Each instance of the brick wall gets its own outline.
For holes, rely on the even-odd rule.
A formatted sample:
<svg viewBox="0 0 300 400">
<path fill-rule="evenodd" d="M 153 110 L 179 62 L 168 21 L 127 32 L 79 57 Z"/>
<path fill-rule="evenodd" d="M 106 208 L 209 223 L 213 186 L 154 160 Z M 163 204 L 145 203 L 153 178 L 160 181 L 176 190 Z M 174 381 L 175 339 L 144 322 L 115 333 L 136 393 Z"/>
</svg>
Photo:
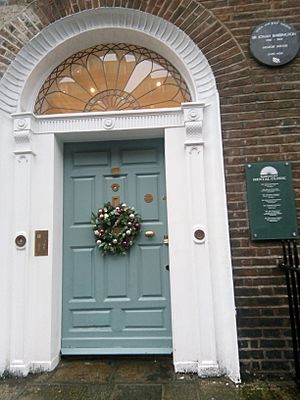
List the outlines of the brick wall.
<svg viewBox="0 0 300 400">
<path fill-rule="evenodd" d="M 171 22 L 187 33 L 198 45 L 207 58 L 214 72 L 220 94 L 224 151 L 229 216 L 239 333 L 241 366 L 244 373 L 269 374 L 282 374 L 292 369 L 292 358 L 287 301 L 283 275 L 275 265 L 281 255 L 280 243 L 255 243 L 250 241 L 245 190 L 244 163 L 264 160 L 292 160 L 294 181 L 298 211 L 300 207 L 300 66 L 300 57 L 286 66 L 274 68 L 261 65 L 250 56 L 248 46 L 250 33 L 256 25 L 267 20 L 280 19 L 300 28 L 300 0 L 118 0 L 66 0 L 0 1 L 0 74 L 3 74 L 15 55 L 33 36 L 50 23 L 62 17 L 89 8 L 112 6 L 135 8 L 157 15 Z"/>
</svg>

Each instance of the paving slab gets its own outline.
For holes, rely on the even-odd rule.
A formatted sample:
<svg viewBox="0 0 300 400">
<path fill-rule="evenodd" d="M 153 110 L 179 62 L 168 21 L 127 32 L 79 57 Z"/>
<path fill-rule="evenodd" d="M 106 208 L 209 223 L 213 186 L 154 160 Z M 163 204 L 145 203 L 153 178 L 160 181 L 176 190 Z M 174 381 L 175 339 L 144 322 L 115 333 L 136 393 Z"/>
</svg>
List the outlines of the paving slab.
<svg viewBox="0 0 300 400">
<path fill-rule="evenodd" d="M 87 388 L 81 385 L 71 385 L 73 386 L 67 385 L 64 386 L 60 385 L 46 385 L 36 386 L 32 386 L 26 387 L 24 391 L 20 395 L 16 397 L 16 400 L 82 400 L 85 392 L 87 391 Z"/>
<path fill-rule="evenodd" d="M 146 385 L 139 385 L 131 384 L 121 385 L 117 384 L 119 385 L 115 385 L 114 389 L 110 398 L 110 400 L 162 400 L 162 389 L 161 385 L 154 385 L 150 384 Z"/>
<path fill-rule="evenodd" d="M 227 379 L 222 377 L 220 378 L 199 379 L 198 382 L 199 394 L 200 400 L 212 400 L 210 399 L 219 400 L 240 400 L 240 386 L 235 384 Z"/>
<path fill-rule="evenodd" d="M 130 357 L 107 357 L 63 358 L 58 367 L 53 371 L 48 373 L 30 374 L 25 378 L 7 376 L 0 378 L 0 400 L 130 400 L 280 400 L 300 400 L 300 392 L 299 387 L 292 379 L 272 381 L 264 380 L 248 381 L 242 384 L 236 385 L 224 378 L 202 379 L 195 374 L 175 374 L 171 357 L 160 356 Z"/>
<path fill-rule="evenodd" d="M 199 400 L 199 397 L 198 386 L 196 382 L 182 383 L 178 383 L 172 382 L 174 383 L 165 384 L 163 388 L 163 400 Z"/>
<path fill-rule="evenodd" d="M 21 386 L 3 383 L 1 384 L 0 385 L 0 399 L 3 400 L 12 400 L 16 398 L 18 394 L 20 394 L 24 389 L 23 385 Z"/>
<path fill-rule="evenodd" d="M 153 383 L 159 383 L 166 382 L 174 380 L 174 369 L 168 359 L 168 363 L 163 359 L 158 360 L 156 359 L 140 359 L 136 360 L 127 358 L 129 359 L 124 359 L 119 362 L 116 367 L 116 370 L 112 378 L 112 382 L 121 383 L 142 383 L 146 382 Z"/>
<path fill-rule="evenodd" d="M 86 392 L 84 394 L 84 400 L 90 400 L 88 399 L 97 400 L 110 400 L 113 389 L 113 385 L 89 385 Z"/>
<path fill-rule="evenodd" d="M 73 361 L 69 359 L 61 362 L 56 370 L 51 374 L 49 376 L 47 380 L 48 383 L 76 383 L 80 382 L 85 383 L 93 383 L 97 384 L 106 383 L 109 381 L 115 367 L 110 361 L 90 360 L 86 361 L 82 360 L 77 360 Z"/>
<path fill-rule="evenodd" d="M 289 392 L 280 387 L 262 382 L 256 382 L 250 385 L 241 385 L 238 391 L 239 395 L 238 400 L 296 400 L 300 400 L 300 390 L 299 393 L 296 387 Z"/>
</svg>

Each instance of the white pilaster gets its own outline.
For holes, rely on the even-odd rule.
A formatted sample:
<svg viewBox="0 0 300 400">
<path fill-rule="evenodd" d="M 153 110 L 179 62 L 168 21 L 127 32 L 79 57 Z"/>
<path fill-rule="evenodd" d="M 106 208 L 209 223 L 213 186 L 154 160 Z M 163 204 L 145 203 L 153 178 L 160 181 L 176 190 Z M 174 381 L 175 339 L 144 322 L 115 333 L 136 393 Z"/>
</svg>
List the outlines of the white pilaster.
<svg viewBox="0 0 300 400">
<path fill-rule="evenodd" d="M 211 261 L 209 251 L 209 235 L 207 221 L 207 191 L 205 185 L 205 175 L 210 171 L 205 171 L 204 160 L 204 151 L 205 141 L 202 128 L 204 104 L 194 103 L 190 103 L 183 106 L 186 134 L 185 144 L 186 178 L 188 189 L 188 200 L 189 238 L 192 243 L 191 264 L 190 268 L 193 277 L 195 297 L 198 311 L 197 317 L 198 321 L 197 325 L 198 359 L 198 375 L 203 376 L 214 376 L 218 374 L 219 368 L 217 361 L 214 314 L 211 269 Z"/>
<path fill-rule="evenodd" d="M 12 278 L 11 331 L 11 360 L 10 371 L 17 374 L 26 375 L 29 371 L 29 367 L 30 361 L 27 356 L 27 342 L 26 332 L 28 325 L 30 309 L 28 311 L 28 280 L 29 258 L 31 249 L 30 234 L 30 218 L 31 166 L 34 155 L 32 148 L 32 133 L 31 129 L 30 118 L 22 118 L 14 121 L 15 156 L 14 167 L 14 202 L 13 206 L 14 212 L 13 218 L 14 240 L 14 244 L 12 264 Z M 19 241 L 15 240 L 19 237 Z"/>
<path fill-rule="evenodd" d="M 13 194 L 12 188 L 13 176 L 13 158 L 12 153 L 14 144 L 12 138 L 12 118 L 0 114 L 0 124 L 1 128 L 0 141 L 0 185 L 1 189 L 0 202 L 0 219 L 1 223 L 0 236 L 0 252 L 1 256 L 0 265 L 0 318 L 1 322 L 0 337 L 0 377 L 7 367 L 7 363 L 9 359 L 10 351 L 10 328 L 11 312 L 10 308 L 11 302 L 11 278 L 12 274 L 11 267 L 12 231 L 12 220 L 13 212 L 12 208 Z"/>
</svg>

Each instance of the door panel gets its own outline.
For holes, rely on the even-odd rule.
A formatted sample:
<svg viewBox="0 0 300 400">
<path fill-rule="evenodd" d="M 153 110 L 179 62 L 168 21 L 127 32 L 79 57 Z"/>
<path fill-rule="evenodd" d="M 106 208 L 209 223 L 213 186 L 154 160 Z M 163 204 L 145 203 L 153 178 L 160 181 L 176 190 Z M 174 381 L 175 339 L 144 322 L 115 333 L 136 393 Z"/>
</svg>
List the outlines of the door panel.
<svg viewBox="0 0 300 400">
<path fill-rule="evenodd" d="M 127 354 L 168 353 L 172 351 L 169 289 L 169 276 L 165 267 L 168 263 L 167 247 L 163 243 L 164 236 L 167 232 L 163 140 L 145 140 L 128 142 L 71 144 L 65 145 L 64 200 L 64 255 L 62 354 Z M 119 197 L 120 201 L 135 207 L 142 217 L 142 231 L 136 243 L 126 256 L 103 255 L 95 245 L 94 237 L 90 222 L 91 214 L 114 196 Z M 144 236 L 146 230 L 155 230 L 155 236 L 151 238 Z M 120 168 L 117 176 L 112 175 L 112 168 Z"/>
<path fill-rule="evenodd" d="M 73 292 L 72 299 L 94 299 L 93 276 L 92 254 L 93 248 L 84 248 L 80 249 L 76 248 L 71 250 L 73 250 L 72 258 L 73 266 L 72 276 L 73 280 Z"/>
<path fill-rule="evenodd" d="M 91 216 L 90 211 L 92 207 L 93 203 L 94 191 L 94 177 L 79 177 L 73 179 L 73 190 L 74 212 L 73 223 L 74 225 L 78 224 L 89 223 Z"/>
</svg>

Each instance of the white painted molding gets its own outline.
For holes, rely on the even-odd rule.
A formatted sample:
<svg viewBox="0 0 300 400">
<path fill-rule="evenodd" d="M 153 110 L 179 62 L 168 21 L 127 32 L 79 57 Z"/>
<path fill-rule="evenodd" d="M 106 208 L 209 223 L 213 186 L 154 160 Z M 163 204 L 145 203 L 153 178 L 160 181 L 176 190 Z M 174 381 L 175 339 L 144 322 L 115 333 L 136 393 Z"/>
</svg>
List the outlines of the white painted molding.
<svg viewBox="0 0 300 400">
<path fill-rule="evenodd" d="M 203 144 L 202 130 L 204 103 L 183 103 L 182 107 L 174 108 L 165 108 L 150 110 L 135 110 L 99 113 L 88 113 L 62 114 L 47 116 L 37 116 L 30 112 L 12 114 L 14 122 L 14 135 L 16 144 L 20 146 L 20 152 L 23 146 L 25 151 L 28 150 L 31 142 L 31 134 L 48 134 L 78 132 L 108 131 L 112 130 L 141 129 L 146 127 L 152 129 L 176 127 L 186 127 L 187 134 L 186 145 Z"/>
<path fill-rule="evenodd" d="M 222 372 L 218 364 L 211 362 L 205 362 L 205 361 L 198 364 L 198 372 L 197 370 L 198 376 L 199 376 L 204 378 L 222 376 Z"/>
<path fill-rule="evenodd" d="M 204 104 L 200 103 L 194 103 L 183 103 L 182 105 L 184 116 L 184 120 L 186 131 L 186 135 L 185 146 L 187 147 L 190 154 L 195 151 L 199 154 L 200 150 L 199 146 L 201 146 L 204 144 L 203 133 L 203 116 Z"/>
<path fill-rule="evenodd" d="M 31 113 L 20 113 L 12 114 L 14 121 L 14 131 L 15 141 L 19 144 L 20 150 L 22 145 L 26 148 L 30 143 L 30 129 L 24 130 L 20 130 L 20 123 L 28 127 L 32 127 L 35 134 L 46 134 L 103 131 L 132 129 L 131 130 L 150 128 L 153 129 L 162 128 L 184 126 L 184 113 L 182 108 L 166 109 L 146 110 L 97 113 L 64 114 L 47 116 L 36 116 Z M 202 103 L 200 107 L 204 106 Z"/>
<path fill-rule="evenodd" d="M 192 244 L 192 251 L 190 257 L 190 272 L 193 277 L 193 286 L 190 290 L 194 290 L 198 312 L 196 317 L 197 321 L 198 356 L 197 358 L 199 363 L 197 372 L 199 376 L 214 376 L 218 375 L 219 367 L 217 360 L 216 330 L 214 312 L 214 302 L 212 288 L 213 284 L 211 274 L 212 262 L 209 252 L 209 236 L 207 220 L 207 191 L 205 181 L 205 177 L 207 173 L 205 170 L 204 147 L 204 142 L 202 128 L 203 110 L 201 106 L 197 107 L 189 108 L 185 106 L 184 111 L 186 117 L 186 136 L 184 144 L 185 148 L 185 153 L 187 192 L 187 222 L 189 229 L 189 234 Z M 207 227 L 204 230 L 206 239 L 197 243 L 194 239 L 195 227 Z"/>
<path fill-rule="evenodd" d="M 17 118 L 14 118 L 13 121 L 14 132 L 13 134 L 15 142 L 15 147 L 14 154 L 19 155 L 18 162 L 22 162 L 22 159 L 26 159 L 26 154 L 34 154 L 32 147 L 32 119 L 30 115 L 24 114 Z"/>
<path fill-rule="evenodd" d="M 51 361 L 43 362 L 45 361 L 32 361 L 30 364 L 30 372 L 34 373 L 38 373 L 43 371 L 49 371 L 49 372 L 55 369 L 57 366 L 60 360 L 60 355 L 56 355 Z"/>
<path fill-rule="evenodd" d="M 24 131 L 18 129 L 28 125 L 22 120 L 18 120 L 15 125 L 17 130 L 14 133 L 15 142 L 14 179 L 14 202 L 13 206 L 14 212 L 12 224 L 13 226 L 13 234 L 15 238 L 22 233 L 26 239 L 26 243 L 21 252 L 16 245 L 12 257 L 12 296 L 13 300 L 10 306 L 11 314 L 11 356 L 10 371 L 15 374 L 20 375 L 27 375 L 29 371 L 29 361 L 26 347 L 28 323 L 28 316 L 30 312 L 27 305 L 30 256 L 30 229 L 31 215 L 30 211 L 31 189 L 31 174 L 33 154 L 31 146 L 31 139 L 32 133 L 29 129 Z"/>
<path fill-rule="evenodd" d="M 183 362 L 175 362 L 174 365 L 175 372 L 180 373 L 194 373 L 194 374 L 198 373 L 198 362 L 192 361 L 187 361 Z"/>
<path fill-rule="evenodd" d="M 99 9 L 88 10 L 63 18 L 47 26 L 24 47 L 20 51 L 5 73 L 0 83 L 0 109 L 8 113 L 22 111 L 19 100 L 25 97 L 23 109 L 30 112 L 33 108 L 33 102 L 41 85 L 48 74 L 61 62 L 69 56 L 85 47 L 106 42 L 124 42 L 142 45 L 159 53 L 173 64 L 185 78 L 193 99 L 197 101 L 205 100 L 216 93 L 216 85 L 213 73 L 205 57 L 192 40 L 181 30 L 172 24 L 161 18 L 138 10 L 119 8 L 97 8 Z M 31 82 L 29 78 L 34 75 L 39 78 Z M 55 58 L 53 56 L 53 50 L 57 50 Z M 29 85 L 26 90 L 25 84 Z"/>
</svg>

